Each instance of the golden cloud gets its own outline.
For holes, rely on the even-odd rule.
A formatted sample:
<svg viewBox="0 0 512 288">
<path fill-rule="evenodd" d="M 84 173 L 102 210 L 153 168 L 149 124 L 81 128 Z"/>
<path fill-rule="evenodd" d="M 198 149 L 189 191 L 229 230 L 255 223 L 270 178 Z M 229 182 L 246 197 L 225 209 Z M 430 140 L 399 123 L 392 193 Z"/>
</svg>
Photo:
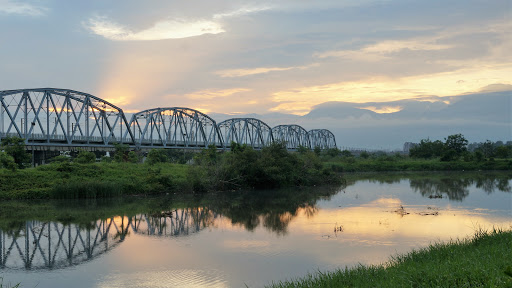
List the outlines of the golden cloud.
<svg viewBox="0 0 512 288">
<path fill-rule="evenodd" d="M 301 115 L 308 113 L 313 106 L 330 101 L 341 101 L 357 103 L 376 102 L 383 102 L 415 98 L 424 99 L 423 95 L 450 96 L 467 94 L 481 91 L 482 87 L 497 83 L 505 85 L 511 85 L 512 63 L 503 63 L 453 71 L 392 79 L 385 77 L 371 78 L 358 81 L 342 82 L 314 86 L 300 87 L 293 89 L 274 93 L 272 100 L 277 104 L 271 111 L 276 111 Z"/>
</svg>

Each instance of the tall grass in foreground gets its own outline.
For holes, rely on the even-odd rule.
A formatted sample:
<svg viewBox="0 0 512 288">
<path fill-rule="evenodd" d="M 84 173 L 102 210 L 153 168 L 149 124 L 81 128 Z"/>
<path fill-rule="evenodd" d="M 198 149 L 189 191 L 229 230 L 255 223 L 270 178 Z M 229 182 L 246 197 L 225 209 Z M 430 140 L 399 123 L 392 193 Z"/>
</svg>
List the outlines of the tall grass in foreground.
<svg viewBox="0 0 512 288">
<path fill-rule="evenodd" d="M 407 254 L 393 256 L 389 262 L 380 265 L 360 266 L 353 268 L 347 268 L 325 273 L 319 272 L 314 275 L 310 274 L 303 278 L 274 284 L 269 287 L 512 287 L 512 230 L 506 231 L 495 229 L 490 232 L 481 230 L 477 231 L 473 237 L 460 240 L 453 240 L 446 243 L 435 243 L 426 248 L 413 251 Z"/>
</svg>

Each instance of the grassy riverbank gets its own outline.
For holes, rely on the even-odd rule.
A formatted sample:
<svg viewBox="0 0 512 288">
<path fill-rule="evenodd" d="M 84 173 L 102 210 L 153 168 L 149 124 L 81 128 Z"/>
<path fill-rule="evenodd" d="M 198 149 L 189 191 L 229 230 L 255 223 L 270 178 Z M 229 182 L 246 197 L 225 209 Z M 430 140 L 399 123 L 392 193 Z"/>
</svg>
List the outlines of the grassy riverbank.
<svg viewBox="0 0 512 288">
<path fill-rule="evenodd" d="M 202 193 L 214 191 L 225 191 L 243 189 L 266 189 L 335 184 L 343 183 L 340 175 L 323 166 L 319 157 L 311 151 L 303 153 L 289 153 L 283 143 L 276 143 L 258 152 L 243 145 L 228 153 L 220 153 L 214 148 L 206 149 L 197 154 L 192 165 L 153 161 L 149 163 L 131 163 L 127 162 L 115 163 L 81 163 L 77 161 L 70 162 L 66 160 L 35 168 L 8 170 L 0 168 L 0 199 L 58 199 L 62 198 L 73 199 L 114 197 L 126 195 L 144 195 L 174 193 Z"/>
<path fill-rule="evenodd" d="M 349 269 L 341 269 L 333 272 L 319 273 L 295 280 L 273 284 L 269 287 L 512 287 L 512 231 L 495 230 L 490 232 L 478 231 L 472 238 L 461 240 L 455 240 L 448 243 L 435 243 L 424 249 L 414 251 L 404 255 L 393 256 L 390 261 L 381 265 L 360 266 Z"/>
</svg>

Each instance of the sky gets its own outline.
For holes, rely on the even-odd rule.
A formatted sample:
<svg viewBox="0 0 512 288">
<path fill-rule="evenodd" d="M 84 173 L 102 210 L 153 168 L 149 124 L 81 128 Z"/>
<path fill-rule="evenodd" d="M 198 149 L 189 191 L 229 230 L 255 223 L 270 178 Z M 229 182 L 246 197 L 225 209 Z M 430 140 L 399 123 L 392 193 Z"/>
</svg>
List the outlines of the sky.
<svg viewBox="0 0 512 288">
<path fill-rule="evenodd" d="M 40 0 L 28 1 L 0 0 L 0 90 L 44 87 L 65 88 L 89 93 L 109 101 L 129 113 L 156 107 L 189 107 L 206 113 L 235 115 L 256 114 L 264 118 L 276 113 L 289 115 L 282 120 L 300 119 L 305 127 L 310 123 L 337 128 L 329 121 L 308 122 L 303 118 L 326 103 L 351 103 L 361 109 L 379 114 L 395 114 L 405 108 L 397 103 L 408 100 L 426 104 L 436 102 L 450 104 L 459 96 L 512 91 L 512 4 L 511 0 L 423 1 L 401 0 L 341 0 L 223 1 L 138 1 L 96 0 L 86 1 Z M 471 134 L 475 141 L 494 140 L 510 140 L 511 131 L 501 127 L 477 131 Z M 375 146 L 394 147 L 406 140 L 420 142 L 417 138 L 400 137 L 394 142 Z M 369 138 L 356 138 L 345 144 L 368 147 Z M 345 130 L 336 137 L 349 138 L 351 131 Z M 345 126 L 358 126 L 356 119 Z M 397 125 L 389 122 L 388 128 L 397 129 Z"/>
</svg>

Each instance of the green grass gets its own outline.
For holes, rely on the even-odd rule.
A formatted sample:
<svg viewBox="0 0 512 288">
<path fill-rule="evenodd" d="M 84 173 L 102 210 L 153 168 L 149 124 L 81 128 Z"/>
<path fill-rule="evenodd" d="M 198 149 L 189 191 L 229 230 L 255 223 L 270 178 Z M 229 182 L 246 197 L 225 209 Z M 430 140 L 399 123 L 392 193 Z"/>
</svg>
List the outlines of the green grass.
<svg viewBox="0 0 512 288">
<path fill-rule="evenodd" d="M 352 268 L 340 269 L 336 271 L 308 275 L 303 278 L 286 282 L 274 283 L 271 287 L 512 287 L 512 230 L 504 231 L 497 228 L 492 231 L 477 231 L 473 237 L 461 240 L 453 240 L 447 243 L 435 243 L 426 248 L 413 251 L 409 253 L 392 257 L 389 262 L 379 265 L 362 265 Z"/>
<path fill-rule="evenodd" d="M 0 199 L 33 199 L 64 198 L 89 198 L 112 197 L 127 195 L 172 193 L 182 191 L 190 191 L 191 187 L 187 180 L 188 165 L 167 163 L 150 166 L 142 164 L 120 163 L 105 163 L 83 164 L 65 162 L 40 166 L 36 168 L 22 169 L 14 172 L 6 169 L 0 169 Z"/>
</svg>

